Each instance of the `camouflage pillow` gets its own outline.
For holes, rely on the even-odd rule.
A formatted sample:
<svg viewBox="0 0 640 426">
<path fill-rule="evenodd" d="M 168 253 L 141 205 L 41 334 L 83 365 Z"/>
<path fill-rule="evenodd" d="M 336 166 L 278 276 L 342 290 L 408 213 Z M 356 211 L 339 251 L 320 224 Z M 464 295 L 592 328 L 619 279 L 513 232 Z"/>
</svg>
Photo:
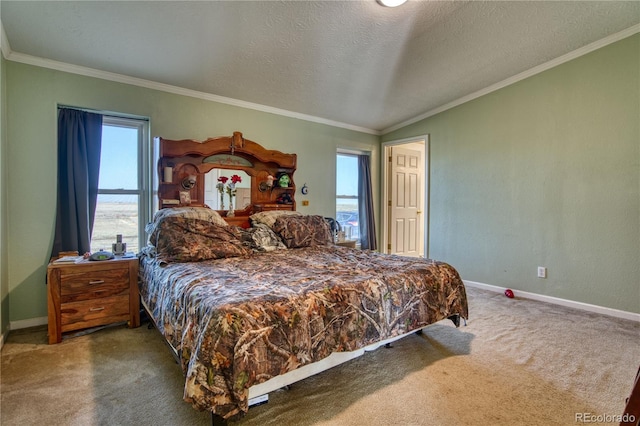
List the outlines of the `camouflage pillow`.
<svg viewBox="0 0 640 426">
<path fill-rule="evenodd" d="M 277 218 L 284 216 L 300 216 L 301 214 L 295 211 L 285 210 L 271 210 L 255 213 L 250 216 L 250 220 L 253 226 L 262 223 L 273 229 L 274 224 Z"/>
<path fill-rule="evenodd" d="M 308 215 L 306 216 L 282 216 L 276 219 L 273 228 L 274 232 L 278 234 L 288 248 L 306 247 L 320 245 L 326 245 L 332 243 L 332 236 L 329 224 L 322 216 L 316 215 Z"/>
<path fill-rule="evenodd" d="M 151 237 L 159 226 L 168 218 L 175 217 L 182 217 L 188 219 L 196 219 L 205 221 L 222 226 L 228 226 L 227 222 L 220 216 L 218 212 L 207 207 L 177 207 L 173 208 L 166 208 L 159 210 L 154 214 L 153 221 L 149 223 L 145 226 L 145 230 L 150 236 L 149 242 L 154 246 L 156 242 Z"/>
<path fill-rule="evenodd" d="M 175 216 L 165 218 L 155 229 L 150 238 L 154 243 L 158 257 L 164 261 L 187 262 L 242 256 L 251 254 L 251 250 L 244 245 L 240 238 L 241 234 L 240 228 L 229 226 L 223 226 L 204 220 Z"/>
<path fill-rule="evenodd" d="M 287 248 L 282 241 L 274 231 L 266 225 L 259 223 L 253 227 L 242 231 L 243 235 L 243 240 L 255 250 L 261 252 L 268 252 L 280 249 L 285 249 Z"/>
</svg>

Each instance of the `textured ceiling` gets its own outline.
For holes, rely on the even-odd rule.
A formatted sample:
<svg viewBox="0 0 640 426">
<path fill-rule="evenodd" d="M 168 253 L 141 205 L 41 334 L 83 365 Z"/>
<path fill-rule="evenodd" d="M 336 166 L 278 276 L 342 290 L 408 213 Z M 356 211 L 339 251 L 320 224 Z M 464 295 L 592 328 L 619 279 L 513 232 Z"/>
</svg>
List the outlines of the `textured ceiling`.
<svg viewBox="0 0 640 426">
<path fill-rule="evenodd" d="M 599 1 L 471 1 L 411 1 L 397 8 L 383 8 L 374 1 L 199 1 L 108 1 L 1 1 L 0 17 L 12 52 L 125 75 L 379 131 L 401 123 L 632 26 L 640 23 L 640 2 Z"/>
</svg>

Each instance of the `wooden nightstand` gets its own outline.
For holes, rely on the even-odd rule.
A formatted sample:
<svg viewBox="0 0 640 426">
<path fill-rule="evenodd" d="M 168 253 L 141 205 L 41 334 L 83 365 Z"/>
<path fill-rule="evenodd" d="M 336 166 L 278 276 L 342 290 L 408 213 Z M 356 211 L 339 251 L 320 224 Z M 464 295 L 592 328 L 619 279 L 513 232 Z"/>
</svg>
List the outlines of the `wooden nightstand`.
<svg viewBox="0 0 640 426">
<path fill-rule="evenodd" d="M 47 270 L 48 302 L 48 334 L 49 344 L 58 343 L 62 341 L 62 333 L 116 322 L 127 321 L 131 329 L 140 326 L 140 308 L 138 288 L 138 258 L 116 258 L 108 261 L 96 261 L 82 260 L 75 263 L 49 263 Z"/>
</svg>

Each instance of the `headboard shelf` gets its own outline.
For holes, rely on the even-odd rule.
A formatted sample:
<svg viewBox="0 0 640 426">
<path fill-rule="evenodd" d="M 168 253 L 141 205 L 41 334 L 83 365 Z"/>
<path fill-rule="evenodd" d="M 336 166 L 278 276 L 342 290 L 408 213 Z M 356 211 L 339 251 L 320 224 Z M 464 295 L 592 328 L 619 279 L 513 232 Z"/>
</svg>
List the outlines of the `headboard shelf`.
<svg viewBox="0 0 640 426">
<path fill-rule="evenodd" d="M 199 159 L 201 163 L 207 165 L 202 160 L 216 154 L 228 154 L 246 158 L 250 161 L 252 159 L 264 167 L 275 167 L 286 169 L 296 169 L 296 154 L 285 154 L 279 151 L 266 149 L 257 143 L 244 138 L 241 132 L 234 132 L 234 135 L 230 137 L 224 137 L 210 138 L 201 142 L 186 139 L 182 140 L 169 140 L 160 138 L 162 144 L 161 153 L 161 157 L 172 158 L 189 157 Z"/>
<path fill-rule="evenodd" d="M 205 175 L 215 169 L 244 171 L 250 178 L 250 201 L 246 207 L 235 211 L 235 217 L 227 218 L 229 223 L 248 226 L 248 216 L 257 211 L 280 209 L 295 210 L 295 194 L 296 190 L 294 178 L 297 162 L 297 154 L 288 154 L 275 150 L 269 150 L 255 142 L 244 138 L 241 132 L 234 132 L 232 136 L 210 138 L 201 142 L 189 139 L 175 140 L 156 138 L 160 151 L 157 167 L 159 179 L 158 191 L 159 209 L 188 205 L 193 206 L 205 206 Z M 279 188 L 277 177 L 285 173 L 289 178 L 289 186 Z M 269 176 L 273 176 L 274 187 L 264 189 Z M 185 179 L 192 185 L 182 186 Z M 285 193 L 286 202 L 281 201 Z M 186 192 L 189 197 L 183 197 Z M 223 216 L 227 213 L 221 210 Z"/>
</svg>

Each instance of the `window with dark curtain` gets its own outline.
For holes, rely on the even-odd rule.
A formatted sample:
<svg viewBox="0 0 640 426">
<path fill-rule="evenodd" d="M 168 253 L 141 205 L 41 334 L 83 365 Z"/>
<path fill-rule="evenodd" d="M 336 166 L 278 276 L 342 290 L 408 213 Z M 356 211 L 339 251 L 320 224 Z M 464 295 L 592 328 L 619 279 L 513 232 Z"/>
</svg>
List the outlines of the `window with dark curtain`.
<svg viewBox="0 0 640 426">
<path fill-rule="evenodd" d="M 358 155 L 358 196 L 359 226 L 361 249 L 377 250 L 377 245 L 375 223 L 372 193 L 371 180 L 370 155 Z"/>
<path fill-rule="evenodd" d="M 52 251 L 52 257 L 56 257 L 60 251 L 77 251 L 81 254 L 89 251 L 97 198 L 102 136 L 102 115 L 70 108 L 58 108 L 58 176 L 56 222 L 54 241 Z"/>
</svg>

